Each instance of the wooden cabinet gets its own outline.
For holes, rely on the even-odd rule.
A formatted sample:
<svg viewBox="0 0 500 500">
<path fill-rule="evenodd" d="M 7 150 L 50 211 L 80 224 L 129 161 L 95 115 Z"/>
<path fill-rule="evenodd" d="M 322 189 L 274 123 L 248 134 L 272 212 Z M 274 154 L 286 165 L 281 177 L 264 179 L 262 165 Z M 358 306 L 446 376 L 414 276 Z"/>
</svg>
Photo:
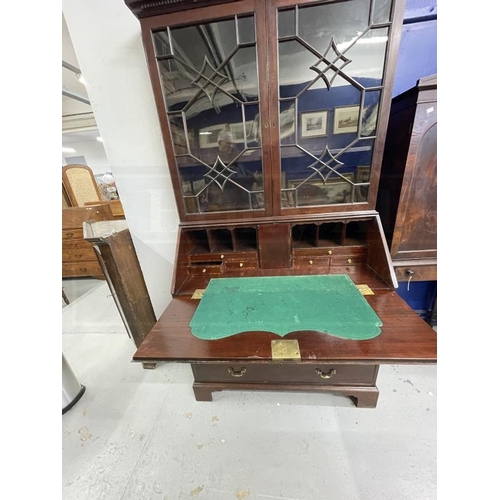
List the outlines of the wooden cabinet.
<svg viewBox="0 0 500 500">
<path fill-rule="evenodd" d="M 419 79 L 416 86 L 393 99 L 380 183 L 380 188 L 377 206 L 383 223 L 398 281 L 428 281 L 437 279 L 437 75 Z"/>
<path fill-rule="evenodd" d="M 113 214 L 108 203 L 86 207 L 71 207 L 62 209 L 62 278 L 91 277 L 99 279 L 104 279 L 103 272 L 92 247 L 92 244 L 86 241 L 83 236 L 83 222 L 91 220 L 101 221 L 114 219 Z"/>
<path fill-rule="evenodd" d="M 378 212 L 375 210 L 404 5 L 400 0 L 349 0 L 345 1 L 275 0 L 206 1 L 202 0 L 157 1 L 124 0 L 140 21 L 150 77 L 181 222 L 172 288 L 173 300 L 134 355 L 134 360 L 150 365 L 160 361 L 191 362 L 195 378 L 195 396 L 208 401 L 213 390 L 236 389 L 332 390 L 356 398 L 359 406 L 375 406 L 379 394 L 375 384 L 380 362 L 436 362 L 435 334 L 394 292 L 397 282 Z M 357 285 L 367 285 L 375 296 L 369 302 L 385 324 L 381 341 L 349 342 L 326 338 L 319 332 L 290 332 L 307 352 L 300 363 L 280 368 L 273 364 L 269 343 L 277 335 L 250 331 L 212 342 L 194 338 L 188 325 L 199 301 L 198 294 L 213 278 L 345 274 Z M 315 370 L 338 370 L 339 376 L 327 382 Z M 238 376 L 245 367 L 246 376 Z"/>
<path fill-rule="evenodd" d="M 307 214 L 344 213 L 374 210 L 404 4 L 398 0 L 299 1 L 281 0 L 143 2 L 125 0 L 140 19 L 153 89 L 181 222 L 218 221 L 291 217 Z"/>
</svg>

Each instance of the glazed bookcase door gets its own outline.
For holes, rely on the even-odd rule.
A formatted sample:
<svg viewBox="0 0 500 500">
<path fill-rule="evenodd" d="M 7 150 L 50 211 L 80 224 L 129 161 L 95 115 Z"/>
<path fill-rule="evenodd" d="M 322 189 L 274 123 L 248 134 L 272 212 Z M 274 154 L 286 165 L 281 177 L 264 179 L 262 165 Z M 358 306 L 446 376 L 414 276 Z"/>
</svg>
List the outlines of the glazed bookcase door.
<svg viewBox="0 0 500 500">
<path fill-rule="evenodd" d="M 238 217 L 259 217 L 272 214 L 270 191 L 269 154 L 265 154 L 268 138 L 260 132 L 261 116 L 266 122 L 267 108 L 262 104 L 267 102 L 267 89 L 261 85 L 265 77 L 265 14 L 262 2 L 244 1 L 161 16 L 143 21 L 148 28 L 145 35 L 145 44 L 170 167 L 181 220 L 228 219 Z"/>
<path fill-rule="evenodd" d="M 323 2 L 276 0 L 270 3 L 268 10 L 269 26 L 276 25 L 276 30 L 270 30 L 269 51 L 275 80 L 270 100 L 272 122 L 273 162 L 276 166 L 274 191 L 278 212 L 283 214 L 365 210 L 374 208 L 388 115 L 387 107 L 390 103 L 403 6 L 396 0 L 355 0 Z"/>
</svg>

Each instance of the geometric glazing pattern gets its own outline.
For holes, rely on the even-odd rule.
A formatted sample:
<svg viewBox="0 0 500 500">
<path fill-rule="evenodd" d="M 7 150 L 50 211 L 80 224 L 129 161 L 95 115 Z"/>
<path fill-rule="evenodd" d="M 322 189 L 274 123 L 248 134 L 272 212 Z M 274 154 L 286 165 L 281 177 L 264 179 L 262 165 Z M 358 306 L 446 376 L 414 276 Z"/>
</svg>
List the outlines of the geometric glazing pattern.
<svg viewBox="0 0 500 500">
<path fill-rule="evenodd" d="M 190 84 L 195 85 L 201 89 L 206 95 L 212 104 L 213 104 L 216 92 L 230 79 L 215 69 L 211 64 L 205 55 L 202 67 L 198 73 L 198 76 Z"/>
<path fill-rule="evenodd" d="M 352 61 L 339 51 L 337 47 L 333 36 L 332 35 L 329 45 L 324 53 L 313 66 L 310 67 L 311 70 L 315 71 L 324 82 L 329 91 L 333 82 L 333 81 L 339 72 L 348 64 L 352 62 Z M 326 57 L 331 50 L 334 57 L 330 60 Z M 333 76 L 327 77 L 329 71 L 333 71 Z M 317 66 L 324 65 L 321 69 Z"/>
<path fill-rule="evenodd" d="M 229 179 L 237 173 L 235 170 L 233 170 L 222 161 L 218 155 L 215 163 L 205 175 L 209 179 L 214 182 L 220 187 L 222 192 L 226 183 Z"/>
<path fill-rule="evenodd" d="M 327 145 L 322 153 L 313 164 L 309 165 L 307 168 L 314 170 L 322 179 L 324 183 L 330 176 L 334 172 L 344 164 L 338 161 L 332 154 Z M 314 175 L 307 180 L 310 180 L 316 176 Z"/>
</svg>

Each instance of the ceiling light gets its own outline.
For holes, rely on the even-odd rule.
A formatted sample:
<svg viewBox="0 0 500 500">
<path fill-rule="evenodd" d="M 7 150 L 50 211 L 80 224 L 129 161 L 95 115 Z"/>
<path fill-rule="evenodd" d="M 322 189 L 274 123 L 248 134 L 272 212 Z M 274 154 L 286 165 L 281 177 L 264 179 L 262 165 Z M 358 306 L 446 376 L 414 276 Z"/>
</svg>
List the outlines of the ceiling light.
<svg viewBox="0 0 500 500">
<path fill-rule="evenodd" d="M 75 149 L 66 147 L 62 147 L 62 152 L 65 153 L 75 153 L 76 151 Z"/>
<path fill-rule="evenodd" d="M 82 74 L 77 72 L 76 77 L 80 83 L 84 84 L 85 86 L 86 84 L 86 82 Z"/>
<path fill-rule="evenodd" d="M 102 143 L 103 143 L 103 140 L 101 136 L 97 136 L 99 137 L 96 137 L 96 140 Z"/>
</svg>

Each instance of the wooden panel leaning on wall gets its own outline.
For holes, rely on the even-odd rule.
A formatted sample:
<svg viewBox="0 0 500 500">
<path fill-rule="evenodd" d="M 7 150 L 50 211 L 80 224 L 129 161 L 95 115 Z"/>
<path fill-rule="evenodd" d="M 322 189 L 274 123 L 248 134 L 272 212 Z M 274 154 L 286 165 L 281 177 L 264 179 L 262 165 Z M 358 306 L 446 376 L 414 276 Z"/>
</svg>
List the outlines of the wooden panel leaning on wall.
<svg viewBox="0 0 500 500">
<path fill-rule="evenodd" d="M 83 222 L 91 220 L 101 221 L 114 219 L 112 211 L 108 201 L 101 204 L 87 207 L 71 207 L 62 209 L 62 278 L 87 277 L 91 277 L 99 279 L 104 279 L 104 275 L 91 244 L 83 239 Z"/>
</svg>

